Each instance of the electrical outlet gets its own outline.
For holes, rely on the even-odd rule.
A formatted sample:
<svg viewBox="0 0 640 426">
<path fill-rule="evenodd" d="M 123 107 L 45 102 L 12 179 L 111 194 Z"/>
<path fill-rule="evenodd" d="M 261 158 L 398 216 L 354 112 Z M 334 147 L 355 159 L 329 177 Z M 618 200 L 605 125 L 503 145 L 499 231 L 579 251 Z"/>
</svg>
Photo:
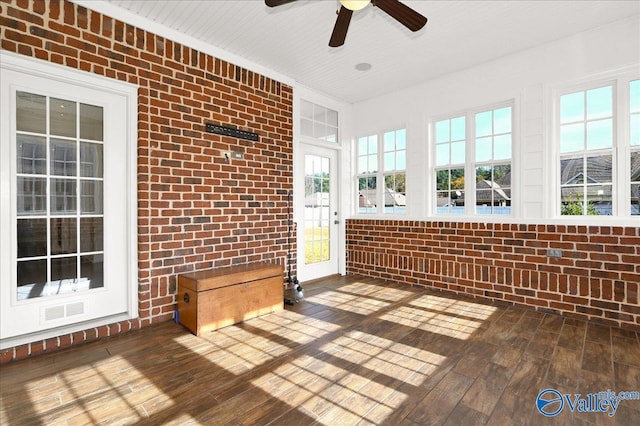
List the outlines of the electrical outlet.
<svg viewBox="0 0 640 426">
<path fill-rule="evenodd" d="M 561 258 L 563 254 L 562 250 L 558 249 L 548 249 L 547 252 L 547 257 L 554 258 Z"/>
</svg>

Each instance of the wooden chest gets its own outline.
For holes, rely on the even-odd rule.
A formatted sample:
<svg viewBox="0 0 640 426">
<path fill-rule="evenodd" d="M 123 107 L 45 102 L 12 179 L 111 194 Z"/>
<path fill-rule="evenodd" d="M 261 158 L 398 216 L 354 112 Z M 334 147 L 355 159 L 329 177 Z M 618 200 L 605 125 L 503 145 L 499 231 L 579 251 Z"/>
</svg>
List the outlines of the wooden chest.
<svg viewBox="0 0 640 426">
<path fill-rule="evenodd" d="M 178 275 L 178 321 L 196 335 L 240 322 L 255 317 L 283 309 L 284 292 L 283 287 L 283 266 L 271 263 L 263 262 L 214 269 Z"/>
</svg>

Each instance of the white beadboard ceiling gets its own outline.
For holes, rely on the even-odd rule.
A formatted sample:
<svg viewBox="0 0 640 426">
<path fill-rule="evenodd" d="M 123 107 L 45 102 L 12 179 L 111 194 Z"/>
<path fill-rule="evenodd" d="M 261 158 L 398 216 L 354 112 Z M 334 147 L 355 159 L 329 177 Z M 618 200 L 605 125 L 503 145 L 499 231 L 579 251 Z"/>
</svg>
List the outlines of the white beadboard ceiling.
<svg viewBox="0 0 640 426">
<path fill-rule="evenodd" d="M 402 1 L 429 19 L 425 28 L 413 34 L 379 9 L 370 5 L 354 13 L 344 47 L 330 48 L 328 43 L 339 6 L 338 0 L 301 0 L 274 8 L 268 8 L 262 0 L 107 0 L 103 1 L 75 0 L 85 6 L 169 37 L 178 34 L 212 47 L 222 59 L 247 61 L 240 66 L 256 65 L 347 103 L 354 103 L 412 86 L 434 78 L 616 21 L 640 15 L 640 1 L 533 0 Z M 355 65 L 362 62 L 371 63 L 372 69 L 365 72 L 355 70 Z"/>
</svg>

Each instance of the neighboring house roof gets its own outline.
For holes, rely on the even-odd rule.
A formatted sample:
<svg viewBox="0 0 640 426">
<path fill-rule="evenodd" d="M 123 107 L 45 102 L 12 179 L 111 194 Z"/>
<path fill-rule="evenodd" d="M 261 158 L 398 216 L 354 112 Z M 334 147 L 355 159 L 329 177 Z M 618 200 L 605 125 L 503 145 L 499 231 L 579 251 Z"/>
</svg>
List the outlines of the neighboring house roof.
<svg viewBox="0 0 640 426">
<path fill-rule="evenodd" d="M 405 194 L 394 191 L 388 188 L 385 188 L 384 196 L 385 198 L 385 206 L 406 206 L 406 198 Z M 364 189 L 359 191 L 359 195 L 360 199 L 359 205 L 362 207 L 367 206 L 373 206 L 377 205 L 377 190 L 373 189 Z"/>
</svg>

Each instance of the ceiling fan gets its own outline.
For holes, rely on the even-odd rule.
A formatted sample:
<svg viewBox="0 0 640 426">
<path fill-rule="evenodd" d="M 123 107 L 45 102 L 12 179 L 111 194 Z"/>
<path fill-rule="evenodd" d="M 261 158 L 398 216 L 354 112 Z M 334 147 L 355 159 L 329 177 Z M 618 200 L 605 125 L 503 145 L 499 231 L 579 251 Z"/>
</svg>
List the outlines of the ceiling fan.
<svg viewBox="0 0 640 426">
<path fill-rule="evenodd" d="M 337 47 L 344 44 L 353 11 L 362 9 L 370 3 L 382 10 L 412 31 L 417 31 L 424 27 L 427 22 L 427 18 L 397 0 L 339 0 L 341 5 L 335 25 L 328 45 L 332 47 Z M 266 5 L 270 7 L 274 7 L 290 3 L 297 0 L 265 0 Z"/>
</svg>

